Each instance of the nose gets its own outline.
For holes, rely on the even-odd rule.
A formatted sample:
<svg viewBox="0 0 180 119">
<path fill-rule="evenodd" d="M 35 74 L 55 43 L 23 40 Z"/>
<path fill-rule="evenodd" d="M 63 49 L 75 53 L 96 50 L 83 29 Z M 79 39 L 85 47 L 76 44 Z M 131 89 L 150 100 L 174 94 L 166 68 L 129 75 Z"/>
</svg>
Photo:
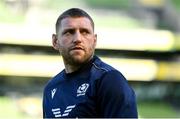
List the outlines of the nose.
<svg viewBox="0 0 180 119">
<path fill-rule="evenodd" d="M 76 43 L 81 43 L 81 35 L 79 31 L 76 31 L 74 35 L 74 37 L 73 42 Z"/>
</svg>

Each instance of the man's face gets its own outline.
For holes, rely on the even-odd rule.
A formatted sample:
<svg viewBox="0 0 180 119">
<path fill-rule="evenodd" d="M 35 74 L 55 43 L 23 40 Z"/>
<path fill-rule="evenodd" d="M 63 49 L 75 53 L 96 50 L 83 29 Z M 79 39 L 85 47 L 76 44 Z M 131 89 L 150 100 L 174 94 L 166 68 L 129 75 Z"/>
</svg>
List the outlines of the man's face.
<svg viewBox="0 0 180 119">
<path fill-rule="evenodd" d="M 89 60 L 92 56 L 93 55 L 96 44 L 96 41 L 97 37 L 94 33 L 93 28 L 89 19 L 85 17 L 74 17 L 76 18 L 70 17 L 66 17 L 68 18 L 64 18 L 61 22 L 61 26 L 58 27 L 60 27 L 57 34 L 57 44 L 59 48 L 59 50 L 63 57 L 65 63 L 72 65 L 78 65 L 83 63 Z"/>
</svg>

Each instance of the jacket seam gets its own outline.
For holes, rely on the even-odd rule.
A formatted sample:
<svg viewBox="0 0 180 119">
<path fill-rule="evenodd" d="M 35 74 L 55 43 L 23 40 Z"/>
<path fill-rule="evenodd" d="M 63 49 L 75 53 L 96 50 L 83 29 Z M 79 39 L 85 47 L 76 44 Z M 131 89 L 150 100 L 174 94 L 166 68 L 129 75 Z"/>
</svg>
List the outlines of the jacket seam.
<svg viewBox="0 0 180 119">
<path fill-rule="evenodd" d="M 94 62 L 93 65 L 96 69 L 103 70 L 107 72 L 108 72 L 108 69 L 97 66 Z"/>
</svg>

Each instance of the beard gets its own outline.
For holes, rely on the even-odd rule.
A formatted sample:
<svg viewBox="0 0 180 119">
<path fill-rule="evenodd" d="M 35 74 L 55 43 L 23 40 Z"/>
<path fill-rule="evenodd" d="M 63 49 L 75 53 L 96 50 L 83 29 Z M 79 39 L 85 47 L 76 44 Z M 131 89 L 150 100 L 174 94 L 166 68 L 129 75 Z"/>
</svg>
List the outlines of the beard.
<svg viewBox="0 0 180 119">
<path fill-rule="evenodd" d="M 84 51 L 75 52 L 77 51 L 73 51 L 65 52 L 67 51 L 61 52 L 62 58 L 63 56 L 64 63 L 72 66 L 77 66 L 78 67 L 85 64 L 86 63 L 91 59 L 94 53 L 94 50 L 90 49 L 92 50 L 89 50 L 87 53 L 84 49 Z"/>
</svg>

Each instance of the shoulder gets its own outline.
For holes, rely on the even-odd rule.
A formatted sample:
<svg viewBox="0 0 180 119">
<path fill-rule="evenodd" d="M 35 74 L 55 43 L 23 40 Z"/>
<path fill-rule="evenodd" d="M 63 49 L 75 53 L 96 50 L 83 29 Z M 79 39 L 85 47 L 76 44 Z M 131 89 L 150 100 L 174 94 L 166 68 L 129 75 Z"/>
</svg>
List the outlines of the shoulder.
<svg viewBox="0 0 180 119">
<path fill-rule="evenodd" d="M 106 98 L 111 102 L 123 102 L 128 105 L 134 103 L 135 99 L 135 93 L 131 86 L 129 84 L 127 80 L 119 71 L 115 70 L 112 70 L 105 73 L 100 80 L 97 80 L 97 86 L 96 84 L 97 90 L 97 96 L 98 94 L 100 98 L 98 98 L 99 101 L 104 100 Z"/>
<path fill-rule="evenodd" d="M 45 90 L 50 89 L 48 88 L 53 87 L 59 83 L 57 82 L 60 82 L 64 80 L 64 74 L 63 73 L 65 72 L 62 71 L 49 80 L 45 86 Z"/>
<path fill-rule="evenodd" d="M 108 78 L 112 77 L 113 79 L 109 81 L 112 81 L 114 79 L 119 79 L 126 80 L 126 79 L 121 72 L 116 69 L 110 65 L 102 61 L 100 58 L 96 57 L 95 62 L 94 60 L 93 64 L 91 71 L 92 70 L 91 72 L 94 72 L 96 75 L 95 76 L 99 74 L 100 76 L 101 74 L 101 78 L 105 78 L 108 77 Z"/>
<path fill-rule="evenodd" d="M 99 84 L 97 84 L 99 88 L 105 89 L 105 88 L 119 91 L 123 91 L 121 92 L 128 90 L 130 91 L 131 89 L 127 81 L 127 80 L 123 74 L 119 71 L 108 64 L 102 61 L 98 58 L 93 62 L 93 67 L 95 71 L 99 73 L 100 73 L 101 77 L 100 78 L 97 82 Z M 97 73 L 95 74 L 98 75 Z"/>
<path fill-rule="evenodd" d="M 117 70 L 108 64 L 104 62 L 99 58 L 96 56 L 93 58 L 95 59 L 92 64 L 91 73 L 92 76 L 93 74 L 93 79 L 97 79 L 102 78 L 102 76 L 113 71 L 117 71 Z"/>
<path fill-rule="evenodd" d="M 114 90 L 118 90 L 118 92 L 121 91 L 127 91 L 127 89 L 129 89 L 128 81 L 127 80 L 123 75 L 123 74 L 116 70 L 112 70 L 107 72 L 103 75 L 103 76 L 101 80 L 99 82 L 100 87 L 105 88 Z"/>
<path fill-rule="evenodd" d="M 122 73 L 108 64 L 102 61 L 100 58 L 96 57 L 95 58 L 91 71 L 91 75 L 94 82 L 95 80 L 95 84 L 97 88 L 101 90 L 102 88 L 102 90 L 106 89 L 110 91 L 111 88 L 113 90 L 111 91 L 117 90 L 118 92 L 120 91 L 125 92 L 123 91 L 128 90 L 130 91 L 131 89 L 126 78 L 125 77 Z"/>
<path fill-rule="evenodd" d="M 96 56 L 95 57 L 95 61 L 93 63 L 93 68 L 94 66 L 95 70 L 99 70 L 104 72 L 108 72 L 113 70 L 117 70 L 108 64 L 104 62 L 99 58 Z"/>
</svg>

